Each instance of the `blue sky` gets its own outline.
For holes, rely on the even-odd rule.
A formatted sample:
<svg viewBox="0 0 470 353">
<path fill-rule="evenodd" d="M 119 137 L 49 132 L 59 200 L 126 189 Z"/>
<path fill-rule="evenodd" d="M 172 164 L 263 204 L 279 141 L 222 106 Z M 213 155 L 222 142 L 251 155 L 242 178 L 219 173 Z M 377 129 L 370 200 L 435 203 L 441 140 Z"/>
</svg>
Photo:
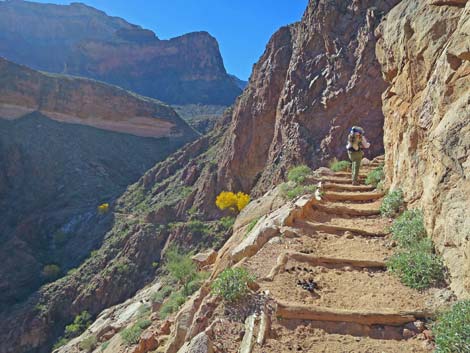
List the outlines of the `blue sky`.
<svg viewBox="0 0 470 353">
<path fill-rule="evenodd" d="M 170 0 L 84 0 L 79 1 L 104 11 L 109 15 L 122 17 L 128 21 L 154 31 L 160 39 L 166 39 L 181 35 L 189 32 L 205 30 L 217 38 L 227 71 L 238 76 L 246 81 L 251 73 L 253 64 L 259 59 L 270 37 L 279 27 L 300 20 L 309 0 Z M 72 1 L 52 0 L 47 1 L 41 0 L 36 2 L 64 4 L 68 4 Z"/>
</svg>

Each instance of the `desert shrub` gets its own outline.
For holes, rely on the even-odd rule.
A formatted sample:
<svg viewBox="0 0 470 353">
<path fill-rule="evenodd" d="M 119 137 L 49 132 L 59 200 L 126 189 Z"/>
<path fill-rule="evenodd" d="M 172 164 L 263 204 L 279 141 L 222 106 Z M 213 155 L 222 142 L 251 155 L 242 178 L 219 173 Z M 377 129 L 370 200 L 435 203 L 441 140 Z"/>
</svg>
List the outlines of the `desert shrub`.
<svg viewBox="0 0 470 353">
<path fill-rule="evenodd" d="M 70 324 L 65 327 L 65 333 L 66 337 L 72 338 L 78 336 L 85 331 L 86 328 L 91 325 L 92 321 L 92 317 L 91 314 L 86 311 L 82 311 L 80 314 L 75 317 L 73 323 Z"/>
<path fill-rule="evenodd" d="M 391 228 L 391 231 L 393 235 L 393 239 L 395 239 L 401 247 L 407 247 L 411 246 L 415 243 L 426 237 L 426 230 L 425 230 L 422 212 L 418 210 L 407 210 L 402 213 L 394 222 Z"/>
<path fill-rule="evenodd" d="M 182 292 L 183 291 L 176 291 L 178 292 L 173 292 L 167 300 L 161 307 L 159 311 L 159 315 L 161 319 L 165 319 L 171 314 L 175 312 L 180 308 L 182 304 L 184 304 L 187 298 Z"/>
<path fill-rule="evenodd" d="M 237 207 L 238 211 L 239 211 L 243 210 L 250 201 L 250 197 L 249 195 L 242 192 L 238 192 L 237 195 Z"/>
<path fill-rule="evenodd" d="M 59 266 L 55 264 L 48 264 L 43 267 L 42 274 L 47 280 L 54 280 L 58 278 L 60 276 L 61 270 Z"/>
<path fill-rule="evenodd" d="M 60 337 L 60 338 L 53 346 L 53 350 L 55 350 L 67 344 L 71 339 L 69 338 L 64 337 Z"/>
<path fill-rule="evenodd" d="M 256 225 L 260 219 L 262 217 L 258 217 L 254 219 L 248 224 L 245 234 L 245 236 L 249 234 L 253 229 Z"/>
<path fill-rule="evenodd" d="M 86 352 L 91 352 L 96 348 L 97 344 L 97 340 L 96 336 L 90 336 L 80 342 L 79 345 L 80 349 L 85 351 Z"/>
<path fill-rule="evenodd" d="M 228 209 L 234 212 L 241 211 L 248 204 L 250 200 L 250 196 L 242 192 L 235 193 L 226 191 L 223 191 L 217 196 L 216 201 L 216 205 L 219 209 L 223 210 Z"/>
<path fill-rule="evenodd" d="M 230 230 L 233 226 L 236 218 L 228 216 L 226 217 L 222 217 L 219 221 L 219 223 L 224 230 L 226 231 Z"/>
<path fill-rule="evenodd" d="M 417 289 L 424 289 L 436 284 L 444 279 L 444 268 L 441 258 L 432 252 L 432 242 L 428 239 L 424 239 L 418 242 L 417 242 L 410 248 L 395 254 L 387 261 L 387 266 L 390 271 L 396 275 L 397 275 L 401 282 L 407 286 Z"/>
<path fill-rule="evenodd" d="M 439 315 L 436 323 L 433 327 L 433 332 L 435 335 L 436 353 L 466 353 L 470 352 L 470 300 L 466 300 L 454 304 L 451 309 Z"/>
<path fill-rule="evenodd" d="M 380 165 L 380 166 L 374 169 L 373 171 L 369 172 L 366 178 L 365 183 L 368 185 L 372 185 L 377 188 L 378 188 L 380 182 L 382 182 L 385 177 L 385 175 L 383 169 L 383 165 Z"/>
<path fill-rule="evenodd" d="M 345 160 L 341 161 L 334 160 L 329 166 L 332 171 L 337 172 L 342 171 L 346 171 L 350 169 L 351 167 L 351 162 Z"/>
<path fill-rule="evenodd" d="M 140 335 L 142 334 L 143 330 L 137 325 L 135 324 L 130 327 L 125 329 L 120 333 L 121 337 L 126 344 L 129 345 L 137 344 L 138 343 L 140 339 Z"/>
<path fill-rule="evenodd" d="M 104 203 L 100 205 L 99 205 L 97 209 L 99 214 L 106 214 L 109 210 L 109 203 Z"/>
<path fill-rule="evenodd" d="M 100 350 L 103 351 L 105 351 L 108 347 L 110 343 L 108 340 L 107 342 L 105 342 L 100 346 Z"/>
<path fill-rule="evenodd" d="M 210 230 L 206 223 L 202 221 L 195 219 L 193 219 L 188 222 L 187 221 L 187 226 L 190 231 L 197 234 L 204 235 L 208 234 L 210 231 Z"/>
<path fill-rule="evenodd" d="M 178 248 L 174 247 L 168 250 L 166 254 L 166 263 L 165 267 L 173 278 L 183 285 L 183 292 L 184 294 L 188 293 L 188 285 L 191 281 L 195 279 L 197 275 L 197 268 L 195 264 L 191 258 L 191 254 L 185 254 L 181 252 Z"/>
<path fill-rule="evenodd" d="M 400 211 L 404 204 L 403 193 L 402 189 L 398 189 L 390 192 L 385 196 L 380 207 L 380 211 L 382 215 L 388 217 L 392 217 L 400 213 Z"/>
<path fill-rule="evenodd" d="M 156 292 L 151 295 L 151 301 L 154 303 L 162 303 L 164 299 L 170 295 L 173 290 L 171 286 L 165 285 L 160 290 Z"/>
<path fill-rule="evenodd" d="M 228 268 L 222 272 L 212 284 L 212 292 L 216 295 L 221 296 L 225 300 L 231 302 L 235 301 L 245 296 L 248 291 L 248 284 L 255 280 L 254 276 L 249 273 L 246 269 L 242 268 Z"/>
<path fill-rule="evenodd" d="M 309 167 L 305 165 L 301 165 L 293 168 L 289 170 L 287 178 L 290 181 L 300 184 L 304 183 L 306 179 L 309 175 L 311 175 L 312 171 Z"/>
<path fill-rule="evenodd" d="M 289 183 L 285 183 L 281 185 L 281 195 L 286 198 L 292 200 L 302 195 L 306 194 L 313 193 L 316 191 L 317 187 L 314 185 L 290 185 Z"/>
<path fill-rule="evenodd" d="M 142 319 L 138 321 L 135 325 L 137 325 L 139 328 L 143 330 L 149 327 L 151 324 L 152 323 L 151 320 L 146 319 Z"/>
</svg>

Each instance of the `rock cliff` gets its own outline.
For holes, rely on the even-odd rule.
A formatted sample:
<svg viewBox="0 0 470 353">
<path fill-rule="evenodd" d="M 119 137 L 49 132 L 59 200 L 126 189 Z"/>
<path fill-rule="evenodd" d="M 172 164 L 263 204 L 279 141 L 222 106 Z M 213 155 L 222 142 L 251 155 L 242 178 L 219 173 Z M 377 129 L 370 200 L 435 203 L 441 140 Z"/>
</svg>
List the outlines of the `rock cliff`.
<svg viewBox="0 0 470 353">
<path fill-rule="evenodd" d="M 43 74 L 0 58 L 0 189 L 0 237 L 2 244 L 0 251 L 3 263 L 0 273 L 0 287 L 2 292 L 0 311 L 24 299 L 46 281 L 52 280 L 43 271 L 44 266 L 55 264 L 61 269 L 53 277 L 64 275 L 68 270 L 80 264 L 95 248 L 99 247 L 106 232 L 110 228 L 111 218 L 99 215 L 96 208 L 101 202 L 111 203 L 149 168 L 183 145 L 196 137 L 196 133 L 169 107 L 153 99 L 141 97 L 118 88 L 86 79 Z"/>
<path fill-rule="evenodd" d="M 234 108 L 233 120 L 224 142 L 225 153 L 220 163 L 218 174 L 222 183 L 235 189 L 252 190 L 258 195 L 280 180 L 286 169 L 293 165 L 304 163 L 316 167 L 324 164 L 333 157 L 345 158 L 345 142 L 350 125 L 362 125 L 372 143 L 369 157 L 383 152 L 382 136 L 383 116 L 380 96 L 387 86 L 380 74 L 380 66 L 375 55 L 375 42 L 374 31 L 382 17 L 397 1 L 310 1 L 301 22 L 281 29 L 272 37 L 263 55 L 255 66 L 248 86 Z"/>
<path fill-rule="evenodd" d="M 206 32 L 192 33 L 168 40 L 159 40 L 153 32 L 129 23 L 122 19 L 108 16 L 103 12 L 80 3 L 65 5 L 42 4 L 17 0 L 0 2 L 0 55 L 14 61 L 39 70 L 84 76 L 115 84 L 143 95 L 157 98 L 169 103 L 182 104 L 193 103 L 231 105 L 241 91 L 234 80 L 226 73 L 220 53 L 217 41 Z"/>
<path fill-rule="evenodd" d="M 379 37 L 377 52 L 385 78 L 389 85 L 383 96 L 383 108 L 385 116 L 384 139 L 386 154 L 386 170 L 390 186 L 403 188 L 410 204 L 424 210 L 428 231 L 449 268 L 455 293 L 463 297 L 470 296 L 470 219 L 468 212 L 470 205 L 470 51 L 470 1 L 418 1 L 405 0 L 395 7 L 387 16 L 377 33 Z"/>
</svg>

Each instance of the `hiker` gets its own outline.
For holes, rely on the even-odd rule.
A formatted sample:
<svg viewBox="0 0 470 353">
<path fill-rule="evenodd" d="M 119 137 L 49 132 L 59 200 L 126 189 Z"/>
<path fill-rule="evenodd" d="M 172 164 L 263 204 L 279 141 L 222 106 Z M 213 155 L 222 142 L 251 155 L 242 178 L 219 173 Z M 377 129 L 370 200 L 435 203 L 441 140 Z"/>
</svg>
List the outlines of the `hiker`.
<svg viewBox="0 0 470 353">
<path fill-rule="evenodd" d="M 348 152 L 348 156 L 352 163 L 352 185 L 358 185 L 358 181 L 359 171 L 361 163 L 364 153 L 362 150 L 364 148 L 369 148 L 371 143 L 368 143 L 364 135 L 364 131 L 361 127 L 353 126 L 350 131 L 348 138 L 348 142 L 346 147 Z"/>
</svg>

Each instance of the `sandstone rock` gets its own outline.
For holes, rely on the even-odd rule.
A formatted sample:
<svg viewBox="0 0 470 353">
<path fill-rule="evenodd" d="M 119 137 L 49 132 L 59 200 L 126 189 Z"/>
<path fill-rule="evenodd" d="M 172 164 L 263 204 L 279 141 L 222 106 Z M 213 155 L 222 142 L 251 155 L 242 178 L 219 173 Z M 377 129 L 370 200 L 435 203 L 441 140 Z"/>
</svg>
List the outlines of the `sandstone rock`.
<svg viewBox="0 0 470 353">
<path fill-rule="evenodd" d="M 156 338 L 154 333 L 148 330 L 147 330 L 140 336 L 140 340 L 138 344 L 132 349 L 131 353 L 146 353 L 158 347 L 158 342 Z"/>
<path fill-rule="evenodd" d="M 161 325 L 158 332 L 159 332 L 159 335 L 168 335 L 170 334 L 170 330 L 172 323 L 170 320 L 165 320 Z"/>
<path fill-rule="evenodd" d="M 203 253 L 196 254 L 196 255 L 192 257 L 192 260 L 197 264 L 198 268 L 202 268 L 209 265 L 212 265 L 215 261 L 217 257 L 217 253 L 215 250 L 211 249 Z"/>
<path fill-rule="evenodd" d="M 410 208 L 423 208 L 427 231 L 434 241 L 438 252 L 442 255 L 451 275 L 451 285 L 459 297 L 470 297 L 470 238 L 468 234 L 470 223 L 468 212 L 470 205 L 470 183 L 467 177 L 470 172 L 470 151 L 469 98 L 470 83 L 468 73 L 470 69 L 470 49 L 468 45 L 468 34 L 470 30 L 470 3 L 465 1 L 422 1 L 404 0 L 392 9 L 378 29 L 377 55 L 381 63 L 384 76 L 390 85 L 383 97 L 383 109 L 385 114 L 384 141 L 386 151 L 385 168 L 388 186 L 402 188 Z M 460 6 L 435 6 L 430 4 L 454 5 L 459 2 Z M 455 244 L 451 247 L 445 247 L 445 243 Z"/>
<path fill-rule="evenodd" d="M 190 341 L 186 343 L 185 344 L 178 352 L 179 353 L 213 353 L 214 351 L 213 345 L 211 341 L 207 335 L 203 332 L 202 332 L 196 336 Z"/>
</svg>

